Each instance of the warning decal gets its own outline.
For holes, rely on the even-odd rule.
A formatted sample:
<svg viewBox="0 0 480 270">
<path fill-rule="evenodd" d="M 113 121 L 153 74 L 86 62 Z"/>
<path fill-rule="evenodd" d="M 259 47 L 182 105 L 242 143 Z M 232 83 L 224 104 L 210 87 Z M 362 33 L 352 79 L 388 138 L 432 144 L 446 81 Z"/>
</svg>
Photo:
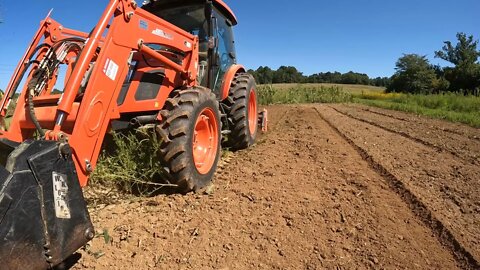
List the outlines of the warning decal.
<svg viewBox="0 0 480 270">
<path fill-rule="evenodd" d="M 67 178 L 65 174 L 58 173 L 56 172 L 52 172 L 53 183 L 53 187 L 54 201 L 56 217 L 64 219 L 71 219 L 70 210 L 67 202 L 68 190 L 67 181 L 66 183 Z"/>
<path fill-rule="evenodd" d="M 107 60 L 105 63 L 103 70 L 104 74 L 112 80 L 115 81 L 119 66 L 112 60 L 111 59 L 107 59 Z"/>
</svg>

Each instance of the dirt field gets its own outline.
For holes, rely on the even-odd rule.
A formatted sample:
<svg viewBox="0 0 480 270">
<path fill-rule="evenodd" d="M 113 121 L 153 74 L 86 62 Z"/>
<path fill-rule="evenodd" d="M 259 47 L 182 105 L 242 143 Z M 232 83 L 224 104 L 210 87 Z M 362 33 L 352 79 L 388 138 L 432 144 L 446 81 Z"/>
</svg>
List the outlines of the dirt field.
<svg viewBox="0 0 480 270">
<path fill-rule="evenodd" d="M 478 129 L 402 113 L 355 105 L 303 105 L 299 106 L 275 106 L 269 108 L 271 130 L 260 138 L 257 144 L 249 150 L 226 154 L 214 180 L 214 185 L 201 194 L 160 196 L 146 199 L 122 199 L 110 205 L 96 205 L 92 211 L 92 218 L 99 234 L 88 247 L 80 252 L 82 256 L 72 269 L 366 269 L 480 269 L 480 133 Z"/>
</svg>

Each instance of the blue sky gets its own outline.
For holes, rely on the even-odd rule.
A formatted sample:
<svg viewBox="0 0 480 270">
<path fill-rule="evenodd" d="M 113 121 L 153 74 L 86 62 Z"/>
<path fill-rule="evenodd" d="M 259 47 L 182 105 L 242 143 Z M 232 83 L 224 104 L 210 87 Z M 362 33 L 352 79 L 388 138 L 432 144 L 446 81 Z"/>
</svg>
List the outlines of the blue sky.
<svg viewBox="0 0 480 270">
<path fill-rule="evenodd" d="M 239 23 L 235 30 L 238 60 L 247 67 L 255 69 L 259 66 L 269 66 L 275 69 L 282 65 L 293 65 L 306 74 L 330 71 L 346 72 L 351 70 L 366 73 L 371 77 L 382 76 L 390 76 L 394 73 L 395 61 L 404 53 L 416 53 L 428 56 L 432 63 L 448 64 L 438 59 L 434 59 L 434 51 L 441 48 L 445 40 L 455 40 L 455 33 L 460 32 L 474 35 L 475 39 L 480 39 L 480 0 L 399 0 L 395 1 L 365 0 L 308 1 L 304 0 L 226 0 L 238 17 Z M 19 58 L 23 55 L 24 51 L 39 23 L 45 16 L 50 8 L 54 8 L 53 18 L 61 22 L 67 27 L 85 31 L 89 31 L 95 25 L 107 2 L 106 0 L 30 0 L 24 1 L 0 0 L 0 88 L 4 89 Z"/>
</svg>

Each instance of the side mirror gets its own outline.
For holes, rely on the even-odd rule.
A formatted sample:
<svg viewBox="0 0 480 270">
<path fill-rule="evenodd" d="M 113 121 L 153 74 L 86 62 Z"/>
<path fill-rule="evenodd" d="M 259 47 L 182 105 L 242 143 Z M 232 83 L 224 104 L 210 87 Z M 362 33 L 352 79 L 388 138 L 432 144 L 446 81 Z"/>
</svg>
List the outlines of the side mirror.
<svg viewBox="0 0 480 270">
<path fill-rule="evenodd" d="M 206 3 L 204 11 L 206 20 L 207 20 L 208 26 L 208 48 L 209 50 L 213 50 L 215 48 L 216 44 L 215 35 L 214 35 L 216 28 L 216 20 L 214 16 L 213 15 L 213 4 L 211 0 L 207 0 Z"/>
</svg>

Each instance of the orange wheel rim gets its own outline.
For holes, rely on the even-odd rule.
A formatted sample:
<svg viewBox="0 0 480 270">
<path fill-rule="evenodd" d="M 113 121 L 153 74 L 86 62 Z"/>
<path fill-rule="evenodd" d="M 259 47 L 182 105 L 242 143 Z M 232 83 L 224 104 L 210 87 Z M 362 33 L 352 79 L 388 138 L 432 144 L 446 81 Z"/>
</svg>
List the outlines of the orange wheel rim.
<svg viewBox="0 0 480 270">
<path fill-rule="evenodd" d="M 199 115 L 196 121 L 194 130 L 193 143 L 193 157 L 196 168 L 200 174 L 207 174 L 211 169 L 216 159 L 218 148 L 218 122 L 215 115 L 214 111 L 210 108 L 205 108 Z"/>
<path fill-rule="evenodd" d="M 250 91 L 249 97 L 248 112 L 248 121 L 250 134 L 253 135 L 256 131 L 258 119 L 257 121 L 258 114 L 257 111 L 257 104 L 256 95 L 254 90 L 253 87 Z"/>
</svg>

